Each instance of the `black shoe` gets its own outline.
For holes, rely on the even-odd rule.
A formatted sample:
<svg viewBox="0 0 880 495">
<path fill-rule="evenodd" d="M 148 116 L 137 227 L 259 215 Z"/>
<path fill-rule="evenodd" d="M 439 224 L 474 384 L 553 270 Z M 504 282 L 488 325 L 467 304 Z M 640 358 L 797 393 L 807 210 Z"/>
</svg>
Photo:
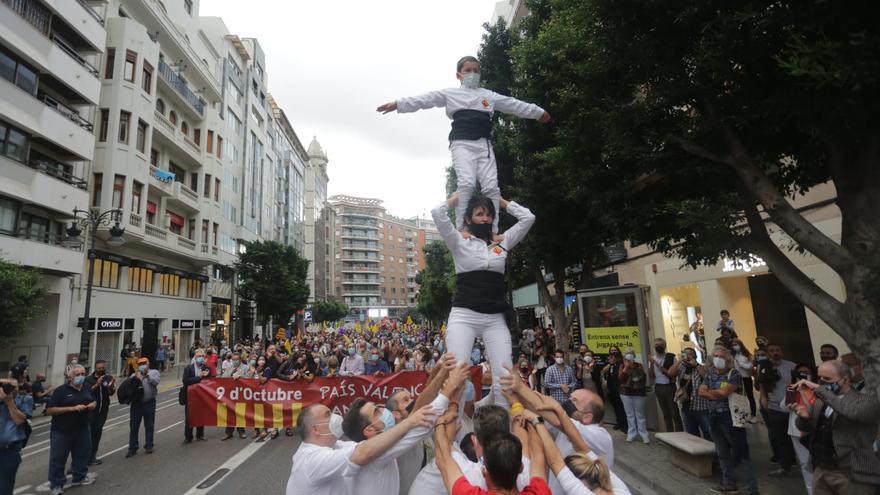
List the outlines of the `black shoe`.
<svg viewBox="0 0 880 495">
<path fill-rule="evenodd" d="M 103 461 L 99 459 L 93 458 L 86 464 L 90 466 L 95 465 L 100 465 L 104 462 Z"/>
<path fill-rule="evenodd" d="M 195 438 L 199 441 L 205 441 L 207 440 L 206 437 L 202 436 L 198 436 Z"/>
<path fill-rule="evenodd" d="M 153 452 L 153 448 L 151 447 L 147 447 L 149 448 L 145 448 L 146 455 L 147 454 L 152 454 Z"/>
<path fill-rule="evenodd" d="M 771 463 L 779 464 L 779 460 L 777 456 L 772 456 L 769 461 Z"/>
<path fill-rule="evenodd" d="M 192 443 L 193 439 L 191 438 L 185 438 L 185 441 L 184 439 L 183 444 L 187 444 Z"/>
<path fill-rule="evenodd" d="M 135 456 L 137 452 L 136 450 L 128 450 L 128 451 L 125 457 L 128 458 Z"/>
<path fill-rule="evenodd" d="M 726 488 L 722 486 L 716 486 L 710 488 L 710 492 L 715 494 L 726 495 L 731 495 L 740 493 L 736 487 L 728 487 Z"/>
</svg>

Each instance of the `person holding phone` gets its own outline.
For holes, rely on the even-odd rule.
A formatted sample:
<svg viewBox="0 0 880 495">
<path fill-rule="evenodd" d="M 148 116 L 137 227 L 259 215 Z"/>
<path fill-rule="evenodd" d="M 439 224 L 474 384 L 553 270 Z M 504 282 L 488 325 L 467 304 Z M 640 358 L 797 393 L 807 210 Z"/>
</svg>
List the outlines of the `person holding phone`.
<svg viewBox="0 0 880 495">
<path fill-rule="evenodd" d="M 798 429 L 796 425 L 797 415 L 795 411 L 790 411 L 788 433 L 791 438 L 795 453 L 802 472 L 807 494 L 812 495 L 813 476 L 809 450 L 807 446 L 810 444 L 810 435 Z M 791 404 L 800 405 L 811 407 L 816 401 L 815 394 L 809 389 L 799 390 L 793 385 L 786 388 L 784 405 L 789 409 Z M 811 366 L 801 363 L 796 366 L 794 379 L 799 380 L 815 381 L 815 372 Z"/>
</svg>

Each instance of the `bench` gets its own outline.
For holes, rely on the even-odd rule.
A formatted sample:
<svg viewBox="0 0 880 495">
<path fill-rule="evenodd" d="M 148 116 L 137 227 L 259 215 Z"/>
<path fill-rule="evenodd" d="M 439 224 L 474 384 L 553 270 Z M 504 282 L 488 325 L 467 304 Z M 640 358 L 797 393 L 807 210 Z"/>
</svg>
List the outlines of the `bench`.
<svg viewBox="0 0 880 495">
<path fill-rule="evenodd" d="M 699 478 L 712 477 L 712 465 L 715 454 L 715 448 L 714 443 L 685 432 L 655 433 L 656 439 L 672 447 L 672 463 L 679 468 Z"/>
</svg>

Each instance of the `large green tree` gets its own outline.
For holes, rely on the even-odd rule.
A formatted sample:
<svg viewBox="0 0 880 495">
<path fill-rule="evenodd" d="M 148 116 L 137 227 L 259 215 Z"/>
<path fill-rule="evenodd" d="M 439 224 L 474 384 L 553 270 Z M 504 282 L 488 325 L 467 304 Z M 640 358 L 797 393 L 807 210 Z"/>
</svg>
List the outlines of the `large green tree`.
<svg viewBox="0 0 880 495">
<path fill-rule="evenodd" d="M 5 347 L 11 345 L 13 341 L 24 334 L 29 322 L 46 314 L 45 304 L 44 300 L 48 293 L 41 281 L 39 271 L 0 259 L 0 315 L 0 319 L 3 323 L 0 327 L 0 346 Z"/>
<path fill-rule="evenodd" d="M 304 308 L 309 296 L 309 290 L 306 280 L 309 261 L 300 255 L 295 248 L 273 241 L 256 241 L 246 243 L 235 266 L 240 282 L 237 289 L 239 296 L 246 300 L 253 301 L 256 305 L 260 320 L 265 325 L 270 317 L 276 325 L 286 325 L 296 311 Z"/>
<path fill-rule="evenodd" d="M 349 309 L 347 305 L 339 301 L 331 300 L 326 301 L 318 301 L 312 305 L 312 317 L 313 321 L 318 323 L 329 322 L 334 322 L 340 320 L 348 315 Z"/>
<path fill-rule="evenodd" d="M 521 26 L 522 39 L 511 49 L 514 90 L 527 95 L 543 88 L 552 108 L 567 108 L 568 118 L 557 119 L 555 152 L 530 152 L 542 162 L 571 163 L 584 172 L 583 187 L 604 192 L 609 218 L 632 238 L 692 264 L 715 264 L 721 257 L 744 258 L 759 255 L 793 295 L 842 336 L 863 361 L 868 382 L 880 387 L 880 221 L 876 199 L 880 193 L 880 125 L 878 121 L 880 78 L 880 31 L 873 2 L 771 1 L 610 0 L 528 1 L 532 14 Z M 820 231 L 791 201 L 817 184 L 832 183 L 841 215 L 839 235 Z M 812 255 L 838 274 L 847 292 L 842 300 L 823 290 L 791 261 L 787 249 Z M 518 144 L 538 137 L 527 129 L 515 137 Z"/>
<path fill-rule="evenodd" d="M 419 285 L 419 292 L 417 298 L 417 310 L 430 322 L 438 325 L 448 317 L 451 308 L 455 285 L 455 273 L 454 262 L 451 254 L 443 242 L 433 241 L 425 245 L 423 249 L 425 255 L 426 267 L 416 275 L 416 281 Z"/>
</svg>

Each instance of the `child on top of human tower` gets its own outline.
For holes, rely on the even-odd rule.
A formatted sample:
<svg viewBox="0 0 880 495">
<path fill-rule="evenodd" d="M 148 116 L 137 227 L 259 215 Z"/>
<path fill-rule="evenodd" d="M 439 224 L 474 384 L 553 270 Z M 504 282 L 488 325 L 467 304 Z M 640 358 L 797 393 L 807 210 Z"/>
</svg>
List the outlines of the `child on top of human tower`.
<svg viewBox="0 0 880 495">
<path fill-rule="evenodd" d="M 500 190 L 498 184 L 495 158 L 491 143 L 491 117 L 494 111 L 537 120 L 542 123 L 550 122 L 550 114 L 538 106 L 479 87 L 480 79 L 480 63 L 475 57 L 465 56 L 458 61 L 456 78 L 461 81 L 460 87 L 434 91 L 418 96 L 401 98 L 378 107 L 376 111 L 386 114 L 395 110 L 399 113 L 410 113 L 422 109 L 445 107 L 447 116 L 452 120 L 452 128 L 449 137 L 452 160 L 457 179 L 459 200 L 456 210 L 456 227 L 461 230 L 465 211 L 475 188 L 475 182 L 479 181 L 483 195 L 491 199 L 497 212 L 499 208 Z M 491 233 L 495 235 L 498 231 L 498 219 L 500 215 L 496 215 L 491 226 Z"/>
</svg>

